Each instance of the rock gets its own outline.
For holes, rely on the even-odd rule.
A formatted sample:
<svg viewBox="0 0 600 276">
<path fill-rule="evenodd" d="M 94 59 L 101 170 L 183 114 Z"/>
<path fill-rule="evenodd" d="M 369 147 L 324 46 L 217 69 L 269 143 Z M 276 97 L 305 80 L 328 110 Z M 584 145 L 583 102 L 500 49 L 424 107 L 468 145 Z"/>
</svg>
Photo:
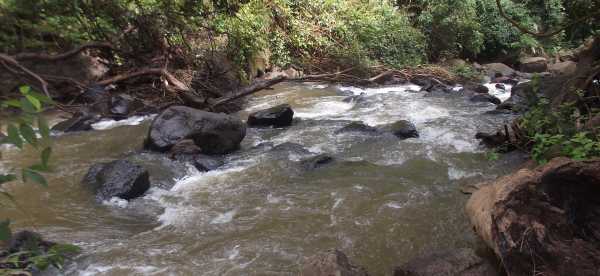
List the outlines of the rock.
<svg viewBox="0 0 600 276">
<path fill-rule="evenodd" d="M 273 147 L 270 151 L 273 152 L 283 152 L 295 154 L 300 155 L 309 154 L 310 152 L 302 145 L 296 143 L 286 142 Z"/>
<path fill-rule="evenodd" d="M 490 63 L 488 64 L 484 64 L 483 67 L 487 74 L 490 78 L 505 77 L 510 77 L 514 75 L 516 71 L 508 66 L 502 63 Z"/>
<path fill-rule="evenodd" d="M 600 264 L 600 204 L 600 160 L 575 161 L 565 158 L 555 158 L 544 166 L 534 170 L 523 169 L 515 173 L 498 179 L 491 184 L 482 188 L 471 196 L 466 207 L 467 214 L 476 232 L 500 258 L 508 275 L 529 275 L 534 272 L 540 275 L 598 275 Z"/>
<path fill-rule="evenodd" d="M 467 65 L 467 62 L 465 60 L 461 59 L 450 59 L 445 62 L 447 66 L 452 67 L 462 67 Z"/>
<path fill-rule="evenodd" d="M 416 77 L 412 77 L 411 82 L 419 86 L 421 86 L 421 91 L 424 92 L 445 93 L 449 93 L 453 90 L 445 84 L 438 80 L 434 78 L 428 77 L 423 77 L 420 76 Z"/>
<path fill-rule="evenodd" d="M 342 252 L 338 250 L 332 250 L 307 258 L 302 265 L 300 275 L 303 276 L 369 276 L 368 272 L 363 268 L 352 264 L 346 255 Z"/>
<path fill-rule="evenodd" d="M 492 115 L 497 115 L 510 114 L 514 113 L 509 109 L 511 108 L 507 109 L 507 105 L 504 105 L 503 107 L 504 102 L 503 104 L 497 106 L 497 109 L 493 110 L 487 111 L 483 114 Z"/>
<path fill-rule="evenodd" d="M 493 83 L 499 83 L 513 85 L 513 86 L 518 84 L 519 82 L 519 81 L 513 78 L 507 77 L 496 77 L 498 78 L 494 78 L 490 81 Z"/>
<path fill-rule="evenodd" d="M 93 188 L 96 194 L 96 198 L 101 201 L 110 199 L 113 197 L 117 197 L 128 200 L 142 196 L 150 187 L 149 175 L 148 171 L 138 165 L 126 160 L 118 160 L 112 162 L 96 164 L 91 167 L 83 180 L 83 183 Z"/>
<path fill-rule="evenodd" d="M 418 138 L 419 134 L 417 130 L 415 125 L 409 121 L 405 120 L 401 120 L 385 127 L 383 129 L 390 132 L 399 138 L 403 139 L 414 138 Z"/>
<path fill-rule="evenodd" d="M 469 85 L 465 85 L 463 89 L 474 91 L 476 93 L 481 94 L 485 94 L 489 93 L 489 89 L 487 86 L 480 84 L 467 84 Z"/>
<path fill-rule="evenodd" d="M 81 94 L 80 99 L 83 102 L 89 104 L 94 104 L 101 101 L 105 101 L 110 97 L 110 93 L 108 92 L 104 86 L 94 85 L 93 85 L 87 89 Z"/>
<path fill-rule="evenodd" d="M 128 95 L 123 94 L 111 97 L 110 106 L 110 113 L 119 116 L 126 117 L 137 110 L 143 107 L 143 103 L 139 101 Z"/>
<path fill-rule="evenodd" d="M 460 249 L 437 252 L 431 254 L 418 257 L 413 259 L 403 266 L 394 268 L 393 275 L 396 276 L 438 276 L 442 275 L 453 276 L 496 276 L 500 275 L 494 265 L 478 256 L 472 249 L 464 248 Z"/>
<path fill-rule="evenodd" d="M 502 103 L 502 101 L 498 98 L 492 95 L 488 94 L 477 94 L 469 98 L 469 100 L 472 102 L 487 102 L 492 103 L 496 105 L 498 105 Z"/>
<path fill-rule="evenodd" d="M 292 124 L 294 112 L 289 104 L 282 104 L 268 109 L 255 112 L 249 115 L 247 122 L 249 126 L 265 126 L 284 127 L 289 126 Z"/>
<path fill-rule="evenodd" d="M 476 133 L 476 134 L 475 138 L 481 140 L 481 143 L 488 147 L 493 148 L 499 147 L 503 145 L 507 142 L 508 142 L 508 139 L 504 133 L 504 132 L 499 131 L 495 133 L 488 133 L 480 132 Z"/>
<path fill-rule="evenodd" d="M 556 75 L 572 75 L 576 73 L 577 69 L 577 63 L 572 61 L 563 61 L 565 62 L 560 62 L 552 64 L 548 66 L 548 71 Z"/>
<path fill-rule="evenodd" d="M 370 126 L 367 125 L 361 122 L 353 122 L 349 124 L 340 129 L 339 129 L 334 132 L 335 134 L 348 133 L 355 133 L 374 134 L 379 134 L 380 130 L 374 127 Z"/>
<path fill-rule="evenodd" d="M 224 161 L 222 158 L 218 157 L 201 154 L 202 150 L 197 146 L 195 144 L 193 140 L 186 139 L 179 142 L 169 151 L 170 155 L 170 158 L 181 162 L 190 163 L 200 172 L 206 172 L 214 170 L 224 165 Z"/>
<path fill-rule="evenodd" d="M 85 131 L 93 130 L 92 125 L 98 122 L 101 120 L 101 116 L 99 114 L 87 113 L 79 113 L 72 116 L 72 118 L 61 122 L 53 126 L 52 129 L 54 131 L 68 132 Z"/>
<path fill-rule="evenodd" d="M 497 83 L 496 85 L 495 83 L 495 86 L 497 89 L 506 90 L 506 86 L 505 85 L 501 83 Z"/>
<path fill-rule="evenodd" d="M 246 125 L 237 117 L 220 113 L 213 113 L 182 106 L 173 106 L 165 110 L 155 118 L 151 125 L 145 144 L 145 148 L 160 152 L 166 152 L 183 139 L 193 139 L 195 144 L 206 154 L 223 154 L 232 152 L 238 149 L 246 134 Z"/>
<path fill-rule="evenodd" d="M 336 159 L 326 154 L 321 154 L 316 156 L 305 159 L 299 162 L 301 166 L 304 170 L 309 171 L 319 169 L 328 165 L 334 164 L 335 160 Z"/>
<path fill-rule="evenodd" d="M 561 61 L 572 61 L 576 62 L 578 60 L 573 50 L 571 50 L 563 49 L 558 52 L 558 55 Z"/>
<path fill-rule="evenodd" d="M 546 58 L 542 57 L 526 57 L 528 58 L 524 58 L 520 59 L 520 71 L 527 73 L 539 73 L 548 71 L 548 63 Z"/>
<path fill-rule="evenodd" d="M 357 103 L 365 101 L 366 94 L 363 92 L 359 95 L 352 95 L 345 98 L 342 101 L 346 103 Z"/>
</svg>

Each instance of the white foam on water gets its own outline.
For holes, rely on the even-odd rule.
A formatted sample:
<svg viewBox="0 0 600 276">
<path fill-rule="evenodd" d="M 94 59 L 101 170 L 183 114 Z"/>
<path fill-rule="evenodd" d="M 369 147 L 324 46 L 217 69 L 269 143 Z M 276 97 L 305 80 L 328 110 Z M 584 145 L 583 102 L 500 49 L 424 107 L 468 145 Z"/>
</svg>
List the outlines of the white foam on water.
<svg viewBox="0 0 600 276">
<path fill-rule="evenodd" d="M 396 202 L 390 202 L 388 203 L 387 203 L 383 206 L 388 207 L 394 209 L 400 209 L 405 208 L 403 207 L 407 204 L 403 204 Z"/>
<path fill-rule="evenodd" d="M 138 125 L 147 120 L 149 120 L 155 117 L 157 115 L 149 115 L 145 116 L 133 116 L 126 119 L 117 121 L 111 119 L 107 120 L 103 120 L 99 122 L 92 124 L 92 128 L 96 130 L 105 130 L 110 129 L 121 126 L 131 126 Z"/>
<path fill-rule="evenodd" d="M 163 268 L 161 269 L 157 267 L 148 265 L 142 266 L 134 266 L 118 265 L 112 266 L 94 265 L 90 265 L 82 271 L 77 272 L 81 276 L 91 276 L 101 274 L 105 274 L 109 273 L 113 270 L 133 270 L 137 273 L 144 275 L 159 275 L 167 271 L 167 268 Z"/>
<path fill-rule="evenodd" d="M 129 204 L 128 200 L 116 197 L 113 197 L 108 200 L 104 200 L 102 203 L 105 205 L 121 208 L 127 208 L 128 204 Z"/>
<path fill-rule="evenodd" d="M 350 91 L 356 95 L 360 95 L 361 93 L 365 93 L 366 95 L 370 95 L 381 94 L 402 92 L 413 91 L 418 91 L 422 88 L 420 86 L 412 84 L 406 84 L 404 85 L 392 86 L 388 87 L 368 88 L 364 88 L 349 86 L 340 86 L 339 89 L 341 90 Z"/>
<path fill-rule="evenodd" d="M 504 102 L 505 101 L 511 96 L 511 92 L 512 86 L 513 85 L 505 84 L 504 83 L 505 89 L 501 89 L 496 87 L 496 83 L 485 83 L 487 84 L 483 84 L 489 89 L 489 94 L 495 96 Z"/>
<path fill-rule="evenodd" d="M 221 214 L 220 214 L 212 220 L 211 220 L 210 224 L 223 224 L 228 223 L 232 221 L 237 212 L 235 209 Z"/>
<path fill-rule="evenodd" d="M 450 167 L 448 170 L 448 176 L 450 180 L 456 180 L 477 176 L 482 174 L 475 172 L 467 172 L 454 167 Z"/>
<path fill-rule="evenodd" d="M 350 110 L 355 105 L 352 103 L 347 103 L 337 99 L 323 99 L 312 106 L 307 108 L 296 108 L 294 116 L 300 118 L 320 118 L 333 117 L 337 116 L 342 115 Z"/>
</svg>

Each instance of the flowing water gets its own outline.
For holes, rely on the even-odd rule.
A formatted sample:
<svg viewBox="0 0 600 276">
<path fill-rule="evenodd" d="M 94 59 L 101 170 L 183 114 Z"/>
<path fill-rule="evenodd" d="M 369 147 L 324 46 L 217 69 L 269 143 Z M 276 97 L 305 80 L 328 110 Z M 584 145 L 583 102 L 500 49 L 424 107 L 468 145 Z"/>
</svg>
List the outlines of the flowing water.
<svg viewBox="0 0 600 276">
<path fill-rule="evenodd" d="M 472 233 L 463 211 L 467 196 L 460 192 L 460 185 L 491 179 L 514 170 L 520 161 L 508 158 L 489 162 L 485 151 L 474 138 L 476 131 L 488 131 L 512 118 L 508 115 L 485 115 L 495 106 L 484 103 L 472 103 L 462 97 L 426 97 L 417 86 L 410 85 L 371 89 L 322 85 L 285 84 L 260 93 L 249 100 L 247 108 L 239 114 L 243 119 L 250 112 L 282 103 L 290 103 L 296 112 L 294 126 L 282 129 L 249 129 L 240 151 L 228 156 L 224 168 L 202 174 L 189 165 L 174 162 L 161 155 L 140 152 L 149 123 L 149 118 L 135 118 L 119 122 L 108 121 L 95 125 L 97 131 L 60 135 L 55 138 L 55 173 L 49 176 L 49 189 L 16 183 L 10 188 L 17 200 L 17 208 L 1 209 L 0 217 L 12 217 L 16 228 L 31 228 L 42 233 L 50 240 L 74 243 L 83 248 L 83 252 L 63 273 L 72 275 L 296 275 L 303 258 L 331 248 L 339 248 L 374 275 L 388 275 L 392 268 L 421 253 L 460 247 L 477 247 L 480 243 Z M 118 199 L 102 203 L 94 202 L 93 193 L 79 182 L 91 164 L 123 157 L 138 161 L 150 170 L 153 188 L 142 198 L 128 202 Z M 401 141 L 392 136 L 371 136 L 358 133 L 334 134 L 336 130 L 353 121 L 361 121 L 374 126 L 384 125 L 401 119 L 413 121 L 420 133 L 420 138 Z M 297 161 L 321 153 L 328 153 L 340 162 L 314 171 L 302 171 Z M 0 170 L 35 161 L 35 152 L 20 153 L 4 146 Z M 300 144 L 309 151 L 280 149 L 272 147 L 289 142 Z M 362 100 L 343 102 L 346 96 L 363 94 Z M 505 99 L 509 92 L 492 89 L 494 94 Z"/>
</svg>

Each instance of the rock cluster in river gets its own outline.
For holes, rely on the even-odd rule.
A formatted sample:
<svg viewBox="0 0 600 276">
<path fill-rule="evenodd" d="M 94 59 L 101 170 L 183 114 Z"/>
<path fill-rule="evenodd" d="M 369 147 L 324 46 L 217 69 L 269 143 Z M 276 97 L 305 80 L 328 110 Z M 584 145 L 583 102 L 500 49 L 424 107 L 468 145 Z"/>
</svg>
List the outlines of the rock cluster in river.
<svg viewBox="0 0 600 276">
<path fill-rule="evenodd" d="M 400 120 L 390 124 L 380 127 L 375 127 L 367 125 L 362 122 L 352 122 L 345 126 L 339 129 L 334 132 L 335 134 L 350 133 L 358 133 L 370 135 L 377 135 L 392 134 L 401 139 L 416 138 L 420 137 L 415 125 L 409 121 L 405 120 Z"/>
</svg>

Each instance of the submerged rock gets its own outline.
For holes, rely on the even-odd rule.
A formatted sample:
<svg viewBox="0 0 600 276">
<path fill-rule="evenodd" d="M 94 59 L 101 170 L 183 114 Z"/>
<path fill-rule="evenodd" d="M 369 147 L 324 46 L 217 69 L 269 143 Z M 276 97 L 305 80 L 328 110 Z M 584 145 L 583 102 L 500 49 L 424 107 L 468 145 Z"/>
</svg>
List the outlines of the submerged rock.
<svg viewBox="0 0 600 276">
<path fill-rule="evenodd" d="M 384 127 L 383 129 L 390 132 L 396 136 L 397 137 L 403 139 L 414 138 L 418 138 L 419 134 L 417 130 L 415 125 L 409 121 L 405 120 L 401 120 L 394 123 Z"/>
<path fill-rule="evenodd" d="M 346 103 L 357 103 L 362 102 L 366 100 L 366 95 L 363 91 L 361 94 L 357 95 L 351 95 L 343 99 L 342 101 Z"/>
<path fill-rule="evenodd" d="M 495 88 L 503 90 L 506 90 L 506 86 L 505 85 L 501 83 L 497 83 L 496 85 L 495 83 Z"/>
<path fill-rule="evenodd" d="M 216 156 L 210 156 L 201 154 L 201 149 L 197 146 L 195 144 L 193 140 L 186 139 L 181 141 L 174 146 L 170 151 L 170 158 L 176 160 L 180 162 L 189 163 L 193 165 L 198 171 L 202 172 L 206 172 L 214 170 L 224 165 L 224 161 L 223 158 Z"/>
<path fill-rule="evenodd" d="M 473 91 L 478 94 L 485 94 L 489 93 L 489 89 L 487 86 L 480 84 L 468 84 L 470 85 L 465 85 L 463 89 L 469 90 Z"/>
<path fill-rule="evenodd" d="M 290 142 L 286 142 L 281 144 L 280 144 L 273 147 L 270 151 L 271 152 L 275 152 L 275 153 L 279 152 L 283 152 L 300 155 L 307 154 L 311 152 L 308 150 L 302 145 L 295 143 Z"/>
<path fill-rule="evenodd" d="M 289 126 L 292 124 L 294 112 L 289 104 L 282 104 L 268 109 L 255 112 L 249 115 L 247 122 L 249 126 L 265 126 L 284 127 Z"/>
<path fill-rule="evenodd" d="M 369 276 L 368 272 L 363 268 L 352 264 L 346 255 L 342 252 L 338 250 L 332 250 L 307 258 L 302 265 L 300 275 L 303 276 Z"/>
<path fill-rule="evenodd" d="M 453 276 L 496 276 L 500 275 L 494 265 L 478 256 L 472 249 L 464 248 L 460 249 L 437 252 L 415 258 L 402 266 L 394 268 L 393 276 L 438 276 L 442 275 Z"/>
<path fill-rule="evenodd" d="M 332 164 L 336 161 L 336 159 L 326 154 L 321 154 L 316 156 L 305 159 L 299 162 L 301 166 L 304 170 L 309 171 L 315 170 Z"/>
<path fill-rule="evenodd" d="M 351 122 L 351 123 L 347 125 L 342 128 L 337 130 L 334 132 L 335 134 L 348 133 L 354 133 L 373 134 L 380 134 L 381 132 L 380 130 L 374 127 L 367 125 L 362 122 Z"/>
<path fill-rule="evenodd" d="M 73 115 L 73 117 L 67 120 L 61 122 L 53 126 L 52 129 L 54 131 L 69 132 L 84 131 L 88 131 L 93 129 L 92 125 L 100 121 L 102 117 L 98 114 L 88 113 L 80 113 Z"/>
<path fill-rule="evenodd" d="M 529 275 L 534 271 L 541 275 L 598 275 L 600 264 L 600 204 L 600 160 L 582 161 L 575 161 L 565 158 L 552 159 L 547 165 L 534 170 L 524 169 L 499 179 L 475 192 L 468 201 L 466 209 L 469 218 L 476 232 L 497 255 L 502 259 L 502 263 L 508 275 Z"/>
<path fill-rule="evenodd" d="M 506 77 L 502 76 L 504 77 L 498 77 L 491 80 L 491 83 L 508 84 L 513 86 L 518 84 L 519 82 L 518 80 L 510 77 Z"/>
<path fill-rule="evenodd" d="M 165 152 L 169 150 L 176 144 L 182 140 L 187 139 L 192 139 L 197 146 L 206 154 L 223 154 L 232 152 L 238 149 L 246 134 L 246 125 L 237 117 L 220 113 L 213 113 L 182 106 L 174 106 L 165 110 L 155 118 L 151 125 L 145 144 L 145 148 L 156 151 Z"/>
<path fill-rule="evenodd" d="M 492 95 L 488 94 L 477 94 L 473 96 L 468 99 L 473 102 L 488 102 L 497 105 L 501 104 L 502 102 L 500 99 Z"/>
<path fill-rule="evenodd" d="M 117 197 L 128 200 L 142 196 L 150 187 L 149 174 L 147 170 L 138 165 L 126 160 L 117 160 L 112 162 L 96 164 L 91 167 L 83 180 L 84 184 L 92 187 L 95 191 L 97 199 L 102 201 L 111 199 L 113 197 Z"/>
</svg>

